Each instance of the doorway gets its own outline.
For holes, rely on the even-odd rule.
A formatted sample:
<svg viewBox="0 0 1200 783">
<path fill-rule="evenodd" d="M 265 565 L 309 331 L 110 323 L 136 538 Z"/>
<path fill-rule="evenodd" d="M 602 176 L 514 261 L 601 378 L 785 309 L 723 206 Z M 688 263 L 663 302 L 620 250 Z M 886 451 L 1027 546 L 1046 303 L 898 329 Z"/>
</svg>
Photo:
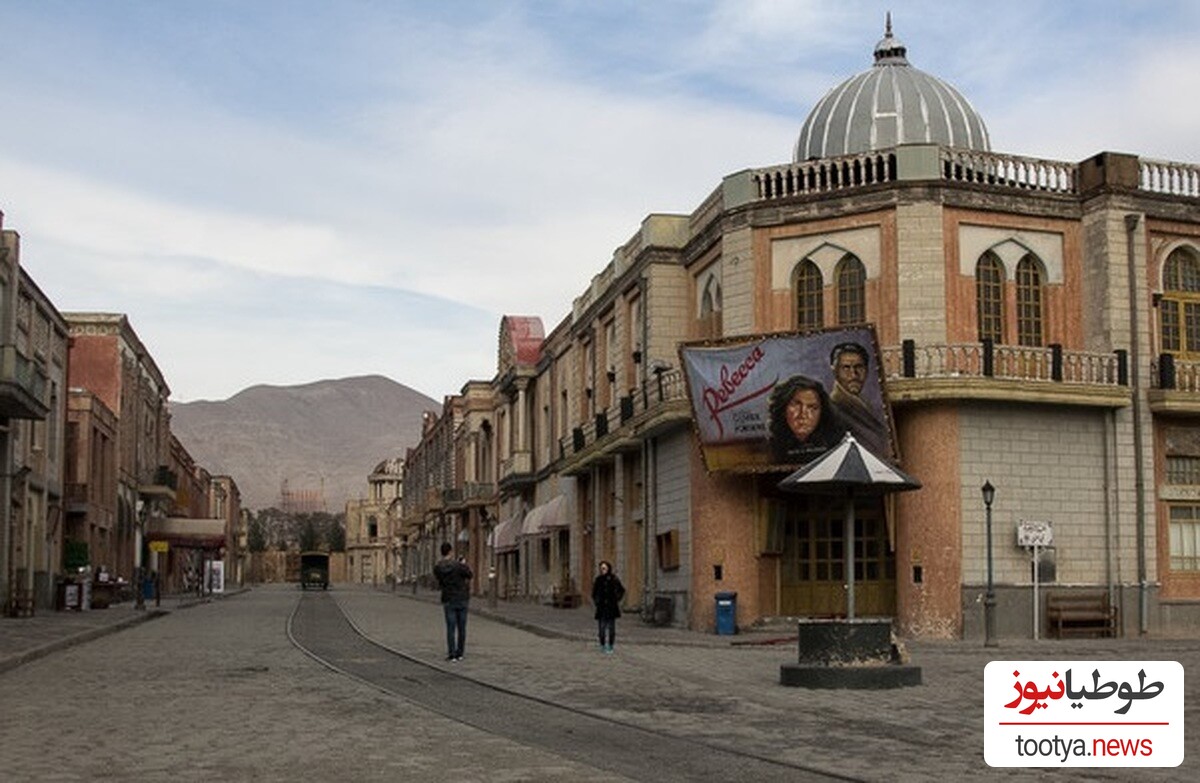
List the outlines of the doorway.
<svg viewBox="0 0 1200 783">
<path fill-rule="evenodd" d="M 786 616 L 809 617 L 847 617 L 844 526 L 845 506 L 841 498 L 812 495 L 774 501 L 782 528 L 783 545 L 780 566 L 780 613 Z M 855 574 L 856 616 L 892 616 L 895 611 L 895 558 L 890 546 L 881 498 L 867 498 L 855 502 L 854 564 Z"/>
</svg>

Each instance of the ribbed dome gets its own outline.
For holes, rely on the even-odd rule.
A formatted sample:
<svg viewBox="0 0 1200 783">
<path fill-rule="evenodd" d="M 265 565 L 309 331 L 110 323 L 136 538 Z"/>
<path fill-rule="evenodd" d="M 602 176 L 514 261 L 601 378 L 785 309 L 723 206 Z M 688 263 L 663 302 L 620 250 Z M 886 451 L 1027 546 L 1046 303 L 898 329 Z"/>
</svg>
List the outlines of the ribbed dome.
<svg viewBox="0 0 1200 783">
<path fill-rule="evenodd" d="M 957 90 L 941 80 L 910 65 L 906 58 L 906 47 L 893 36 L 889 12 L 884 36 L 875 47 L 873 68 L 848 79 L 830 91 L 814 108 L 803 125 L 795 150 L 796 162 L 872 151 L 912 143 L 931 143 L 985 151 L 991 149 L 988 133 L 981 117 Z"/>
</svg>

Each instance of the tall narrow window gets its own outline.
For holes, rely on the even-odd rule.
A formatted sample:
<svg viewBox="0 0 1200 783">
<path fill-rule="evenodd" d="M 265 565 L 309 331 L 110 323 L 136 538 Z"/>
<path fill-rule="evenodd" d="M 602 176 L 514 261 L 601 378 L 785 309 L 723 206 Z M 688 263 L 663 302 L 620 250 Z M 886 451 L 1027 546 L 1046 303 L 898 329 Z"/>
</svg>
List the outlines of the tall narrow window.
<svg viewBox="0 0 1200 783">
<path fill-rule="evenodd" d="M 1003 342 L 1004 327 L 1003 318 L 1003 267 L 999 258 L 993 253 L 989 251 L 982 255 L 976 266 L 976 292 L 978 320 L 978 332 L 980 340 L 990 339 L 997 344 Z"/>
<path fill-rule="evenodd" d="M 1178 248 L 1169 254 L 1163 269 L 1163 296 L 1159 309 L 1161 346 L 1163 351 L 1188 356 L 1200 356 L 1200 263 L 1194 250 L 1187 248 Z"/>
<path fill-rule="evenodd" d="M 810 260 L 806 259 L 800 263 L 795 272 L 795 284 L 797 316 L 797 328 L 803 331 L 820 329 L 823 325 L 823 281 L 820 269 Z"/>
<path fill-rule="evenodd" d="M 1169 540 L 1170 570 L 1175 571 L 1200 571 L 1200 506 L 1188 504 L 1171 504 L 1169 508 Z"/>
<path fill-rule="evenodd" d="M 1043 293 L 1041 265 L 1037 258 L 1030 254 L 1021 259 L 1016 269 L 1017 344 L 1023 346 L 1037 347 L 1043 345 Z"/>
<path fill-rule="evenodd" d="M 865 305 L 865 269 L 861 261 L 852 254 L 847 253 L 839 262 L 835 270 L 838 325 L 843 326 L 863 324 L 866 320 Z"/>
<path fill-rule="evenodd" d="M 699 318 L 699 336 L 703 339 L 714 339 L 720 337 L 723 329 L 722 318 L 722 289 L 719 281 L 715 275 L 710 275 L 705 283 L 701 296 Z"/>
</svg>

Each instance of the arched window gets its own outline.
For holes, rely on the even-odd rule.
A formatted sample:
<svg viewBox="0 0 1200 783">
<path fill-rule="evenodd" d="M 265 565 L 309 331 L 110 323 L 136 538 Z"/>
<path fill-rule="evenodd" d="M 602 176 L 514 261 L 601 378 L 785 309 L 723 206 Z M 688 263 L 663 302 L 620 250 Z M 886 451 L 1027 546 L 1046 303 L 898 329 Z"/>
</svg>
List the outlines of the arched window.
<svg viewBox="0 0 1200 783">
<path fill-rule="evenodd" d="M 811 330 L 820 329 L 823 325 L 823 280 L 819 268 L 810 260 L 806 259 L 800 263 L 794 274 L 794 284 L 797 318 L 797 330 Z"/>
<path fill-rule="evenodd" d="M 1004 277 L 1003 266 L 999 258 L 989 250 L 981 256 L 976 266 L 976 292 L 978 336 L 980 340 L 990 339 L 995 343 L 1003 342 L 1004 329 L 1003 308 L 1003 285 Z"/>
<path fill-rule="evenodd" d="M 1039 347 L 1043 345 L 1043 276 L 1041 262 L 1031 254 L 1026 254 L 1018 264 L 1016 270 L 1017 343 L 1022 346 Z"/>
<path fill-rule="evenodd" d="M 1174 250 L 1168 255 L 1163 271 L 1163 297 L 1159 308 L 1162 351 L 1188 356 L 1200 356 L 1200 262 L 1194 249 L 1181 247 Z"/>
<path fill-rule="evenodd" d="M 835 270 L 837 305 L 837 321 L 839 326 L 864 324 L 866 320 L 865 303 L 865 285 L 866 275 L 865 268 L 860 260 L 848 252 L 839 262 Z"/>
<path fill-rule="evenodd" d="M 715 274 L 708 277 L 701 295 L 699 318 L 699 336 L 703 339 L 714 339 L 721 336 L 723 327 L 722 320 L 722 289 L 718 278 Z"/>
</svg>

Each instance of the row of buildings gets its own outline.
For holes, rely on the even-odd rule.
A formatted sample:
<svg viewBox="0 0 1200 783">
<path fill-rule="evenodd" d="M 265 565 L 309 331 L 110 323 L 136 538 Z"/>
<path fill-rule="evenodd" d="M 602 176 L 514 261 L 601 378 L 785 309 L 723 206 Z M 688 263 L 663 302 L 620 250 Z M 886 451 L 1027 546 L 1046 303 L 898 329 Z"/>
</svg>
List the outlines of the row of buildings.
<svg viewBox="0 0 1200 783">
<path fill-rule="evenodd" d="M 62 584 L 99 577 L 103 584 L 124 585 L 131 596 L 144 576 L 156 575 L 161 590 L 196 588 L 214 561 L 227 578 L 239 579 L 245 551 L 245 527 L 238 488 L 232 477 L 209 475 L 170 431 L 169 388 L 154 360 L 124 314 L 60 312 L 21 265 L 19 234 L 4 228 L 0 217 L 0 602 L 8 615 L 27 616 L 63 603 Z"/>
<path fill-rule="evenodd" d="M 912 66 L 889 25 L 869 68 L 833 88 L 806 117 L 789 163 L 731 173 L 689 214 L 650 214 L 571 305 L 569 315 L 546 330 L 538 317 L 508 316 L 499 321 L 497 364 L 490 380 L 471 380 L 426 417 L 422 440 L 399 461 L 383 462 L 372 477 L 373 498 L 347 517 L 352 579 L 423 579 L 445 540 L 471 559 L 479 596 L 570 603 L 587 593 L 599 560 L 610 560 L 627 587 L 628 608 L 658 622 L 712 629 L 716 593 L 735 592 L 738 626 L 776 618 L 847 616 L 847 566 L 853 570 L 858 615 L 890 616 L 902 635 L 948 639 L 982 632 L 986 599 L 992 593 L 1000 636 L 1043 634 L 1046 593 L 1089 590 L 1111 602 L 1120 634 L 1174 633 L 1200 623 L 1200 166 L 1106 151 L 1074 163 L 993 152 L 983 119 L 953 86 Z M 684 351 L 712 346 L 747 357 L 729 364 L 729 380 L 754 380 L 755 355 L 772 335 L 824 335 L 831 329 L 867 329 L 874 338 L 869 357 L 887 415 L 894 461 L 923 486 L 904 495 L 858 497 L 853 535 L 846 538 L 842 497 L 779 491 L 785 469 L 712 469 L 700 436 L 702 382 L 684 372 Z"/>
</svg>

